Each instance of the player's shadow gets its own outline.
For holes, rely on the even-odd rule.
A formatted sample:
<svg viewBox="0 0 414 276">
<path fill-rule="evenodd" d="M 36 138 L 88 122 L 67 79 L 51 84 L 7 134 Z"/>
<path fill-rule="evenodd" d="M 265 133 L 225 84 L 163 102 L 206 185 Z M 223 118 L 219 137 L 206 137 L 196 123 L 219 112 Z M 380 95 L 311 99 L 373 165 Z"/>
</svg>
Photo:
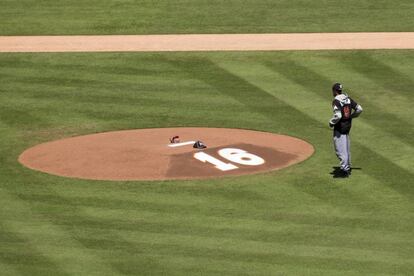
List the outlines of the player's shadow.
<svg viewBox="0 0 414 276">
<path fill-rule="evenodd" d="M 329 173 L 334 177 L 332 178 L 342 178 L 343 176 L 343 172 L 340 167 L 336 166 L 332 167 L 333 169 L 333 171 Z M 352 167 L 351 170 L 351 172 L 355 170 L 362 170 L 362 168 L 360 167 Z"/>
</svg>

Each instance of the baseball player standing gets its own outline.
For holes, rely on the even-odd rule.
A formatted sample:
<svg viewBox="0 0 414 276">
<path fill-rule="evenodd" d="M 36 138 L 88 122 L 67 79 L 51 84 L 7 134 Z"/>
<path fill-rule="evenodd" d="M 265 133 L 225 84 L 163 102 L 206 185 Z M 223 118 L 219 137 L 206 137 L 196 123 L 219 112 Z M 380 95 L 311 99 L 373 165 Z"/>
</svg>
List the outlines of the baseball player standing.
<svg viewBox="0 0 414 276">
<path fill-rule="evenodd" d="M 364 109 L 345 93 L 343 93 L 343 86 L 339 83 L 335 83 L 332 88 L 332 91 L 334 99 L 332 104 L 333 110 L 333 117 L 329 120 L 329 125 L 333 130 L 333 141 L 336 154 L 340 161 L 340 165 L 341 173 L 338 177 L 349 177 L 351 170 L 351 164 L 350 141 L 349 134 L 352 124 L 352 119 L 358 117 Z"/>
</svg>

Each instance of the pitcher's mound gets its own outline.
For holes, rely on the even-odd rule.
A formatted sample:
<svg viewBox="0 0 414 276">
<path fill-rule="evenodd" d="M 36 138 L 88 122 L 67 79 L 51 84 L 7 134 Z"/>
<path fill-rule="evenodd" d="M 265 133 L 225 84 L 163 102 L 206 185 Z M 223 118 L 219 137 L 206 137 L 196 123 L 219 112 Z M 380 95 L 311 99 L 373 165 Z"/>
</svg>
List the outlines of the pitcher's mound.
<svg viewBox="0 0 414 276">
<path fill-rule="evenodd" d="M 19 162 L 32 169 L 56 175 L 75 178 L 105 180 L 157 180 L 180 179 L 195 179 L 250 174 L 280 169 L 305 160 L 314 152 L 313 146 L 302 140 L 288 136 L 256 131 L 237 129 L 211 128 L 164 128 L 160 129 L 145 129 L 109 132 L 75 137 L 44 143 L 31 148 L 22 153 L 19 158 Z M 197 149 L 192 146 L 197 141 L 201 141 L 208 147 L 203 149 Z M 169 139 L 175 136 L 179 136 L 172 144 Z"/>
</svg>

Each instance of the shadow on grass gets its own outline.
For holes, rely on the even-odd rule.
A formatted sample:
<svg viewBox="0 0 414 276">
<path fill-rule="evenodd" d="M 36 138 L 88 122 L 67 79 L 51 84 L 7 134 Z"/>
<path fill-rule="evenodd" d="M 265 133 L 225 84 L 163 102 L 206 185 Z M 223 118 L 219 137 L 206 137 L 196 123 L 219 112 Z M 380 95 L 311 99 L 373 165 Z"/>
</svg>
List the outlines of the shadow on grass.
<svg viewBox="0 0 414 276">
<path fill-rule="evenodd" d="M 333 169 L 334 170 L 330 172 L 330 175 L 332 175 L 334 179 L 335 178 L 342 178 L 346 177 L 340 167 L 332 167 Z M 353 170 L 362 170 L 362 168 L 358 167 L 352 167 L 350 171 L 352 173 Z"/>
</svg>

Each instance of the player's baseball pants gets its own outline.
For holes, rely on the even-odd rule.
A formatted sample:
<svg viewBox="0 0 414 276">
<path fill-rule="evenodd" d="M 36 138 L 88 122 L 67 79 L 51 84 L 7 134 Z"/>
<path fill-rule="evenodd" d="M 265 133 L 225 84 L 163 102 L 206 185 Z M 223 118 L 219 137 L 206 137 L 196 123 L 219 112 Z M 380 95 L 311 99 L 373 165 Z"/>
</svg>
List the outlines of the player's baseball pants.
<svg viewBox="0 0 414 276">
<path fill-rule="evenodd" d="M 341 170 L 347 171 L 351 169 L 351 164 L 350 141 L 349 134 L 342 134 L 338 131 L 334 131 L 334 136 L 333 138 L 335 151 L 338 158 L 339 158 Z"/>
</svg>

